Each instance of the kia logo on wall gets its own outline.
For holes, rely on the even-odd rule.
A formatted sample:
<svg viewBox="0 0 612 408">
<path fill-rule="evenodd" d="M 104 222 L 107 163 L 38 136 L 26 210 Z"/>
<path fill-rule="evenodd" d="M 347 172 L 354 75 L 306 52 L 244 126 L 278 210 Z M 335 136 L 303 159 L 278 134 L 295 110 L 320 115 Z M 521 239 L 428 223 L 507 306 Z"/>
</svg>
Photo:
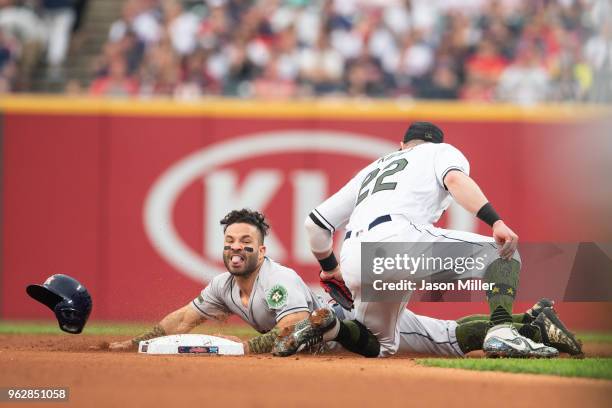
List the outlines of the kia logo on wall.
<svg viewBox="0 0 612 408">
<path fill-rule="evenodd" d="M 145 201 L 143 217 L 146 234 L 157 252 L 178 271 L 198 281 L 209 281 L 216 275 L 226 270 L 216 262 L 221 259 L 223 236 L 220 232 L 219 221 L 228 211 L 245 207 L 261 211 L 273 200 L 281 184 L 288 180 L 292 185 L 293 197 L 289 211 L 292 232 L 291 242 L 281 242 L 273 228 L 266 240 L 269 255 L 274 259 L 283 262 L 289 259 L 306 264 L 315 262 L 308 245 L 303 225 L 305 217 L 332 192 L 327 191 L 329 174 L 325 170 L 311 168 L 286 170 L 275 169 L 272 161 L 264 168 L 253 168 L 239 184 L 239 173 L 231 168 L 231 164 L 279 154 L 322 153 L 363 159 L 363 166 L 385 154 L 397 149 L 397 144 L 360 134 L 334 131 L 286 130 L 251 134 L 210 145 L 187 156 L 167 169 L 154 183 Z M 196 251 L 183 240 L 173 222 L 173 210 L 178 199 L 189 186 L 199 181 L 204 187 L 204 247 L 202 251 Z M 355 167 L 353 174 L 361 168 Z"/>
</svg>

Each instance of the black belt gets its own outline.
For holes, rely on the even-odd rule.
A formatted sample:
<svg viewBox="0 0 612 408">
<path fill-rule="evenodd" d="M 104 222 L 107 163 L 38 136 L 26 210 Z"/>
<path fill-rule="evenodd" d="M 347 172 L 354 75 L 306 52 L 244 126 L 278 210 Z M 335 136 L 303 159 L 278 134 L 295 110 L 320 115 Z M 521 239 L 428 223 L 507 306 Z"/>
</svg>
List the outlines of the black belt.
<svg viewBox="0 0 612 408">
<path fill-rule="evenodd" d="M 380 224 L 392 221 L 392 219 L 390 215 L 384 215 L 378 217 L 368 225 L 368 231 Z M 345 235 L 345 240 L 350 238 L 352 234 L 352 231 L 347 231 Z"/>
</svg>

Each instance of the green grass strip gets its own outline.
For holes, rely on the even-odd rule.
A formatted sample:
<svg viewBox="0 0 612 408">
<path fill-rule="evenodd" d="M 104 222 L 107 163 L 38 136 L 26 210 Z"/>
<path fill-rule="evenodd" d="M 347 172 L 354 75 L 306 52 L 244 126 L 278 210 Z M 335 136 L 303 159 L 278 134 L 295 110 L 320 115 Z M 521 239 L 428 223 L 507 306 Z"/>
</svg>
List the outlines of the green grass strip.
<svg viewBox="0 0 612 408">
<path fill-rule="evenodd" d="M 581 340 L 586 343 L 612 343 L 612 333 L 606 332 L 578 332 L 577 337 Z"/>
<path fill-rule="evenodd" d="M 555 359 L 488 359 L 484 358 L 480 359 L 471 358 L 463 359 L 445 359 L 427 358 L 415 360 L 422 365 L 432 367 L 453 368 L 484 371 L 498 371 L 516 373 L 553 375 L 567 377 L 579 377 L 612 380 L 612 358 L 587 358 L 582 360 L 569 358 Z"/>
</svg>

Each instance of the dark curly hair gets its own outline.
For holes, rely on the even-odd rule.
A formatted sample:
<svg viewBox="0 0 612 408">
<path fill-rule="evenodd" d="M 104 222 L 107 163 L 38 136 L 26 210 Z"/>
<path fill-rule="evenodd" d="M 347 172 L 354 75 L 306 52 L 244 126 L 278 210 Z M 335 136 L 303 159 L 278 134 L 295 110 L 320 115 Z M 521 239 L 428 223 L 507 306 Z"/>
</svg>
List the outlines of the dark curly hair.
<svg viewBox="0 0 612 408">
<path fill-rule="evenodd" d="M 261 242 L 264 243 L 264 237 L 268 234 L 269 226 L 267 223 L 263 214 L 259 212 L 244 208 L 240 210 L 234 210 L 228 213 L 220 222 L 223 227 L 223 231 L 225 232 L 228 226 L 237 223 L 246 223 L 255 226 L 261 234 Z"/>
</svg>

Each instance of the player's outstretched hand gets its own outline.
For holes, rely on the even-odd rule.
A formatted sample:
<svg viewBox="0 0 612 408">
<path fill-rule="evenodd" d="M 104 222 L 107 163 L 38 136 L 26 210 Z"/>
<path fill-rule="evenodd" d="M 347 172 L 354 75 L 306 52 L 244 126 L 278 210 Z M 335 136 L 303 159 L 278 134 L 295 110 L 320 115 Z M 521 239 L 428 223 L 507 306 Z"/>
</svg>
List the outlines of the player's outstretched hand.
<svg viewBox="0 0 612 408">
<path fill-rule="evenodd" d="M 111 351 L 131 351 L 136 350 L 137 347 L 133 344 L 131 340 L 126 340 L 126 341 L 110 343 L 108 349 Z"/>
<path fill-rule="evenodd" d="M 499 253 L 500 257 L 507 260 L 511 259 L 518 246 L 518 235 L 507 226 L 502 220 L 497 220 L 493 225 L 493 237 L 498 245 L 499 247 Z"/>
</svg>

